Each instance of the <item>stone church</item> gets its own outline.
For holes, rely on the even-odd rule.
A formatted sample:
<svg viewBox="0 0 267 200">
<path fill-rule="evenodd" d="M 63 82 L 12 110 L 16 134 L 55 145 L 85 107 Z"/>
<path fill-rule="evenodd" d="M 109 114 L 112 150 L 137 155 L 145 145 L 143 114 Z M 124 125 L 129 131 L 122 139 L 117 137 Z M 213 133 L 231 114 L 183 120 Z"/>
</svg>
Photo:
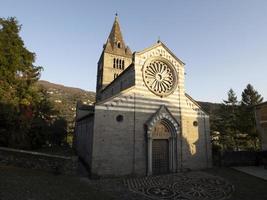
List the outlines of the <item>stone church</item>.
<svg viewBox="0 0 267 200">
<path fill-rule="evenodd" d="M 184 84 L 185 76 L 185 65 L 165 44 L 160 41 L 142 51 L 132 52 L 124 41 L 117 16 L 116 16 L 112 29 L 104 46 L 97 67 L 96 101 L 94 105 L 85 105 L 77 102 L 74 147 L 78 155 L 86 166 L 92 176 L 148 175 L 178 172 L 182 170 L 207 168 L 211 166 L 211 145 L 209 125 L 209 117 L 193 99 L 186 93 Z"/>
</svg>

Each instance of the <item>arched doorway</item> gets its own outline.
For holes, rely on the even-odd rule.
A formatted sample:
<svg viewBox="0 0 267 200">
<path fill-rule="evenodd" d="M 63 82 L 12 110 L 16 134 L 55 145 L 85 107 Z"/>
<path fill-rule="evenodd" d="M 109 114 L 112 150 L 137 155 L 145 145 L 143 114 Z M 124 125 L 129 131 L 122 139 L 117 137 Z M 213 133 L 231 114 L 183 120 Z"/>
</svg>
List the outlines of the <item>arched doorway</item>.
<svg viewBox="0 0 267 200">
<path fill-rule="evenodd" d="M 147 145 L 147 175 L 157 174 L 164 173 L 173 173 L 177 171 L 178 166 L 178 162 L 181 163 L 181 157 L 178 157 L 178 139 L 180 142 L 179 132 L 180 134 L 180 126 L 179 124 L 166 107 L 162 105 L 157 112 L 153 115 L 151 117 L 146 123 Z"/>
<path fill-rule="evenodd" d="M 164 121 L 160 121 L 155 124 L 155 125 L 152 130 L 152 170 L 153 174 L 160 174 L 169 173 L 170 171 L 170 154 L 171 156 L 170 147 L 170 143 L 171 133 L 167 126 L 162 122 Z"/>
</svg>

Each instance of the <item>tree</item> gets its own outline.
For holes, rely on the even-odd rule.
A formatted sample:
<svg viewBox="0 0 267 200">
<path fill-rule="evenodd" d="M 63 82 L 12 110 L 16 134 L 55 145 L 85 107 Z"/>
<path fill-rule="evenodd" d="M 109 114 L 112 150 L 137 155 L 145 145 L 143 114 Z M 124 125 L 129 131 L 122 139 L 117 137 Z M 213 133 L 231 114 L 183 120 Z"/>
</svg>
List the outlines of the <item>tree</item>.
<svg viewBox="0 0 267 200">
<path fill-rule="evenodd" d="M 224 103 L 223 103 L 221 111 L 224 125 L 224 130 L 222 135 L 223 135 L 224 142 L 228 143 L 226 145 L 228 149 L 233 149 L 238 150 L 239 148 L 239 144 L 237 140 L 237 138 L 239 133 L 238 128 L 238 109 L 239 103 L 237 99 L 237 97 L 233 89 L 230 89 L 227 94 L 228 95 L 228 99 L 227 100 L 223 100 Z"/>
<path fill-rule="evenodd" d="M 263 101 L 263 97 L 257 92 L 251 84 L 248 84 L 242 93 L 242 98 L 240 110 L 240 130 L 244 133 L 248 135 L 248 138 L 254 149 L 255 150 L 257 150 L 259 146 L 258 143 L 258 133 L 256 127 L 256 123 L 254 111 L 254 106 L 262 102 Z"/>
<path fill-rule="evenodd" d="M 242 93 L 242 98 L 241 105 L 248 106 L 254 106 L 262 102 L 263 101 L 263 97 L 257 92 L 251 84 L 248 84 Z"/>
<path fill-rule="evenodd" d="M 235 93 L 232 88 L 228 91 L 227 96 L 228 94 L 228 98 L 227 100 L 223 100 L 224 104 L 228 106 L 232 106 L 232 109 L 234 109 L 238 103 L 236 94 Z"/>
<path fill-rule="evenodd" d="M 212 132 L 216 133 L 219 132 L 219 145 L 220 143 L 222 149 L 225 150 L 229 150 L 236 149 L 237 147 L 235 140 L 236 131 L 237 129 L 235 125 L 237 112 L 236 112 L 238 104 L 237 98 L 235 92 L 231 89 L 230 89 L 227 94 L 227 100 L 223 100 L 223 102 L 217 112 L 215 116 L 215 117 L 212 118 L 211 123 L 211 128 Z"/>
<path fill-rule="evenodd" d="M 237 99 L 237 97 L 233 89 L 230 89 L 227 94 L 228 97 L 227 100 L 223 100 L 223 104 L 221 104 L 220 108 L 216 114 L 216 116 L 212 121 L 212 128 L 220 133 L 219 142 L 222 146 L 223 151 L 224 150 L 238 150 L 239 148 L 239 144 L 237 140 L 236 139 L 239 133 L 238 126 L 237 127 L 238 115 L 238 111 L 239 103 Z"/>
<path fill-rule="evenodd" d="M 57 119 L 56 119 L 51 127 L 51 136 L 50 140 L 53 145 L 62 145 L 63 142 L 66 143 L 67 133 L 67 120 L 61 117 Z"/>
<path fill-rule="evenodd" d="M 29 51 L 24 47 L 24 43 L 20 37 L 19 34 L 21 27 L 15 18 L 10 18 L 6 19 L 0 18 L 0 24 L 2 28 L 0 30 L 0 68 L 1 92 L 0 97 L 2 100 L 9 95 L 9 97 L 16 97 L 17 104 L 21 104 L 25 105 L 30 104 L 31 100 L 31 96 L 28 94 L 32 92 L 32 85 L 38 80 L 40 75 L 41 67 L 33 65 L 35 58 L 35 54 Z"/>
<path fill-rule="evenodd" d="M 224 150 L 258 150 L 259 146 L 259 142 L 258 133 L 256 127 L 254 111 L 255 106 L 263 101 L 263 97 L 255 90 L 251 84 L 248 84 L 242 93 L 242 98 L 241 102 L 238 102 L 235 92 L 231 89 L 228 92 L 228 96 L 227 100 L 223 100 L 223 103 L 214 115 L 210 118 L 211 124 L 211 130 L 217 135 L 218 131 L 220 133 L 219 142 L 220 147 Z M 218 143 L 215 144 L 218 146 Z"/>
<path fill-rule="evenodd" d="M 36 55 L 25 48 L 24 43 L 19 34 L 21 27 L 15 18 L 7 18 L 9 19 L 0 18 L 0 145 L 18 148 L 36 148 L 46 142 L 46 131 L 51 122 L 49 121 L 49 117 L 52 111 L 52 107 L 47 100 L 46 93 L 36 85 L 41 73 L 42 67 L 33 65 Z"/>
</svg>

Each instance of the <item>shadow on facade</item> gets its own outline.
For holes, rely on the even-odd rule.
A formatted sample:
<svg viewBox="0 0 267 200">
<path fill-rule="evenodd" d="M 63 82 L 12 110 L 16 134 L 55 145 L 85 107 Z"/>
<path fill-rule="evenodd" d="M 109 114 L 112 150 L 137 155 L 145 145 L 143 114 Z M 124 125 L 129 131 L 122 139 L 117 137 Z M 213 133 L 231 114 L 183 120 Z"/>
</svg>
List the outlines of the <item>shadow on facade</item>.
<svg viewBox="0 0 267 200">
<path fill-rule="evenodd" d="M 182 150 L 180 153 L 180 167 L 181 171 L 185 171 L 198 169 L 202 169 L 212 167 L 211 160 L 211 151 L 210 153 L 211 142 L 209 134 L 209 129 L 207 129 L 207 125 L 205 119 L 198 117 L 194 122 L 193 120 L 191 125 L 189 124 L 185 133 L 181 134 L 182 141 L 180 145 L 180 149 Z"/>
</svg>

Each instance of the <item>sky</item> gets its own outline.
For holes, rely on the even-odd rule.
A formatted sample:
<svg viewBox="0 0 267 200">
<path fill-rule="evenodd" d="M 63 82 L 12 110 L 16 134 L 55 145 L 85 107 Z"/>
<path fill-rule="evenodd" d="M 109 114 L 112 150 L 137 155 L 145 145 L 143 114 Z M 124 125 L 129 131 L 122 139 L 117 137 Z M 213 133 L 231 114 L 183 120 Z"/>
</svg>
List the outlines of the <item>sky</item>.
<svg viewBox="0 0 267 200">
<path fill-rule="evenodd" d="M 81 88 L 86 90 L 95 91 L 97 62 L 99 58 L 114 21 L 115 14 L 117 11 L 124 40 L 133 52 L 142 50 L 156 43 L 159 38 L 179 58 L 186 63 L 185 68 L 186 73 L 185 82 L 186 92 L 199 101 L 221 102 L 227 98 L 227 93 L 232 87 L 240 101 L 242 92 L 248 83 L 252 84 L 257 91 L 267 100 L 267 0 L 147 0 L 99 0 L 95 1 L 79 0 L 0 0 L 0 16 L 5 18 L 13 16 L 17 18 L 22 27 L 20 35 L 24 41 L 26 47 L 31 51 L 36 53 L 36 60 L 35 64 L 44 68 L 41 79 L 69 86 Z"/>
</svg>

